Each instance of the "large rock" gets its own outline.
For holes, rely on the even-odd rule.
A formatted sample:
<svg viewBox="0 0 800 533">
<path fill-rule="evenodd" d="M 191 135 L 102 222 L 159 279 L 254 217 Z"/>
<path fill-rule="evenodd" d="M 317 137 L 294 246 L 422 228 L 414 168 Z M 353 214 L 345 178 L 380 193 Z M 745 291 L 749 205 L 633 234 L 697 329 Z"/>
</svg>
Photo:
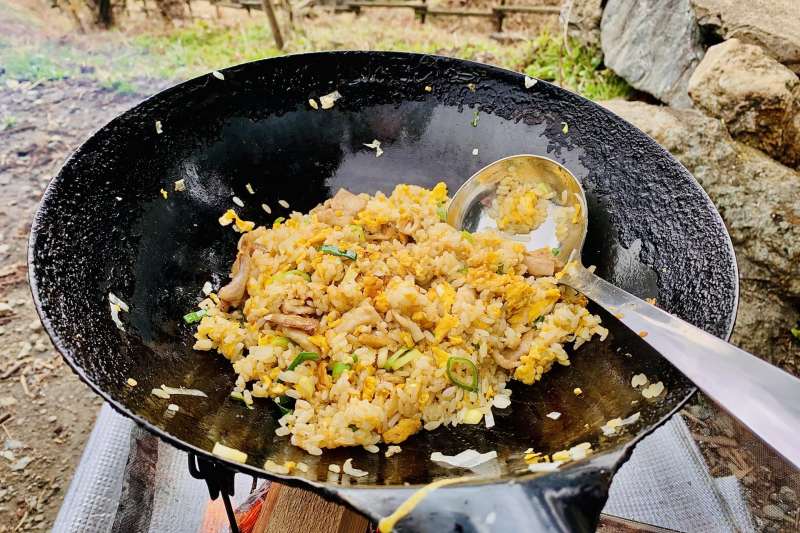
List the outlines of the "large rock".
<svg viewBox="0 0 800 533">
<path fill-rule="evenodd" d="M 691 0 L 698 21 L 700 25 L 716 33 L 724 39 L 737 38 L 744 42 L 761 46 L 780 62 L 796 72 L 800 72 L 800 1 L 792 0 Z"/>
<path fill-rule="evenodd" d="M 602 7 L 602 0 L 565 0 L 562 4 L 561 8 L 560 19 L 561 25 L 567 24 L 567 30 L 569 35 L 585 45 L 592 47 L 599 47 L 600 43 L 600 26 L 603 8 Z"/>
<path fill-rule="evenodd" d="M 742 43 L 737 39 L 731 39 L 708 49 L 707 53 L 694 72 L 689 82 L 689 94 L 697 107 L 724 121 L 729 132 L 738 140 L 762 150 L 785 164 L 795 167 L 800 163 L 800 77 L 768 55 L 761 47 Z M 800 10 L 797 21 L 800 26 Z"/>
<path fill-rule="evenodd" d="M 776 162 L 760 151 L 732 139 L 721 122 L 695 110 L 681 110 L 628 101 L 603 102 L 606 107 L 643 130 L 668 150 L 688 168 L 711 197 L 724 219 L 735 247 L 740 272 L 741 296 L 736 339 L 746 348 L 790 370 L 797 371 L 800 366 L 800 348 L 790 337 L 789 329 L 799 317 L 796 301 L 800 296 L 800 230 L 800 173 Z"/>
<path fill-rule="evenodd" d="M 751 353 L 758 354 L 761 358 L 781 367 L 795 375 L 800 376 L 800 347 L 789 331 L 800 318 L 800 311 L 784 298 L 780 297 L 757 280 L 743 279 L 740 285 L 740 293 L 739 308 L 731 340 L 734 344 Z"/>
<path fill-rule="evenodd" d="M 606 64 L 635 88 L 648 93 L 675 107 L 692 107 L 687 90 L 689 78 L 704 54 L 699 28 L 688 0 L 608 0 L 602 15 L 601 28 L 601 42 Z"/>
</svg>

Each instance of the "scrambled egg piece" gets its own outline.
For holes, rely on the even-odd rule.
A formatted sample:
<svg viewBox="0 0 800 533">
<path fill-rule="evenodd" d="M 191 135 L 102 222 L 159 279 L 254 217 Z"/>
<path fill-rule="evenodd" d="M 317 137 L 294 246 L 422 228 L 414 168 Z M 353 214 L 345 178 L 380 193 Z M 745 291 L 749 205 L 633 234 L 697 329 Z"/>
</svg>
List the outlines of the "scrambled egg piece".
<svg viewBox="0 0 800 533">
<path fill-rule="evenodd" d="M 419 419 L 404 418 L 399 421 L 397 425 L 383 433 L 383 441 L 389 444 L 397 444 L 403 442 L 410 436 L 418 431 L 421 427 L 421 423 Z"/>
</svg>

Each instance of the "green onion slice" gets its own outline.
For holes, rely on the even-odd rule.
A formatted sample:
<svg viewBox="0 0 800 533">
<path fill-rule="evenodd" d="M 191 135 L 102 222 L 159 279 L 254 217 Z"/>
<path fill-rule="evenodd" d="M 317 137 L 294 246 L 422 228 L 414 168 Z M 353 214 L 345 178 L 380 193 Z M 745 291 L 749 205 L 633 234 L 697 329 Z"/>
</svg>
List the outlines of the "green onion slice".
<svg viewBox="0 0 800 533">
<path fill-rule="evenodd" d="M 207 315 L 207 311 L 204 309 L 200 309 L 200 310 L 189 313 L 183 316 L 183 320 L 188 324 L 199 322 L 203 317 Z"/>
<path fill-rule="evenodd" d="M 342 373 L 351 369 L 352 365 L 346 363 L 340 362 L 334 362 L 331 367 L 333 380 L 337 380 L 341 375 Z"/>
<path fill-rule="evenodd" d="M 476 242 L 474 237 L 471 233 L 466 230 L 462 230 L 461 233 L 463 238 L 465 238 L 468 242 L 472 243 Z"/>
<path fill-rule="evenodd" d="M 384 369 L 392 369 L 394 362 L 407 352 L 413 348 L 403 347 L 398 350 L 392 355 L 388 357 L 383 366 Z"/>
<path fill-rule="evenodd" d="M 308 273 L 301 270 L 294 269 L 296 270 L 290 270 L 286 272 L 280 273 L 273 276 L 273 280 L 275 281 L 283 279 L 289 276 L 297 276 L 301 277 L 307 281 L 311 281 L 311 277 Z"/>
<path fill-rule="evenodd" d="M 366 240 L 366 236 L 363 227 L 359 225 L 354 224 L 348 225 L 359 238 L 362 241 Z"/>
<path fill-rule="evenodd" d="M 556 256 L 560 254 L 560 248 L 556 247 L 552 248 L 551 249 L 551 254 L 554 256 Z"/>
<path fill-rule="evenodd" d="M 300 352 L 292 361 L 289 366 L 287 370 L 292 371 L 303 362 L 311 360 L 315 361 L 319 360 L 319 354 L 312 352 Z"/>
<path fill-rule="evenodd" d="M 447 215 L 447 211 L 445 205 L 443 204 L 438 206 L 436 211 L 438 217 L 441 222 L 446 222 Z"/>
<path fill-rule="evenodd" d="M 472 392 L 478 392 L 478 370 L 475 364 L 469 359 L 461 357 L 452 357 L 452 356 L 447 359 L 446 373 L 451 382 L 462 389 Z M 457 364 L 465 365 L 471 375 L 471 383 L 467 383 L 459 379 L 454 373 L 453 368 Z"/>
<path fill-rule="evenodd" d="M 280 347 L 285 348 L 289 346 L 289 339 L 285 337 L 281 336 L 276 336 L 269 341 L 271 345 Z"/>
<path fill-rule="evenodd" d="M 284 396 L 282 396 L 274 399 L 275 403 L 280 411 L 282 416 L 289 414 L 293 412 L 294 404 L 294 399 Z"/>
<path fill-rule="evenodd" d="M 414 346 L 410 348 L 402 348 L 388 358 L 383 367 L 385 369 L 396 370 L 415 360 L 422 355 Z"/>
<path fill-rule="evenodd" d="M 404 354 L 400 357 L 395 360 L 392 366 L 392 370 L 396 370 L 417 359 L 423 354 L 416 349 L 411 349 Z"/>
<path fill-rule="evenodd" d="M 357 255 L 355 252 L 347 250 L 340 250 L 337 246 L 329 245 L 323 245 L 320 249 L 321 252 L 326 254 L 333 255 L 346 258 L 353 260 L 357 260 Z"/>
<path fill-rule="evenodd" d="M 243 392 L 237 391 L 232 391 L 230 395 L 231 398 L 238 400 L 244 403 L 249 410 L 253 410 L 255 408 L 251 405 L 246 403 L 246 402 L 242 393 Z"/>
</svg>

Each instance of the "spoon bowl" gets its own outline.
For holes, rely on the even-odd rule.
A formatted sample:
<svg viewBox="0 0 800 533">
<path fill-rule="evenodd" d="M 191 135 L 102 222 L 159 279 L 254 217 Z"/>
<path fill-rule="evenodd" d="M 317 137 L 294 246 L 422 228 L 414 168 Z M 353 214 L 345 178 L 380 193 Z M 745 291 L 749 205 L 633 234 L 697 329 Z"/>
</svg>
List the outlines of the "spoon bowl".
<svg viewBox="0 0 800 533">
<path fill-rule="evenodd" d="M 523 243 L 529 252 L 550 248 L 558 266 L 565 265 L 555 276 L 559 283 L 572 287 L 603 307 L 640 336 L 710 397 L 796 466 L 800 467 L 800 402 L 800 379 L 632 295 L 597 276 L 582 265 L 580 258 L 588 227 L 588 215 L 584 193 L 580 182 L 562 165 L 545 157 L 524 154 L 503 158 L 481 169 L 463 184 L 455 194 L 447 212 L 447 222 L 459 229 L 470 231 L 496 230 L 507 237 Z M 664 390 L 656 385 L 645 397 L 653 400 Z M 527 222 L 518 220 L 522 216 L 530 216 Z"/>
<path fill-rule="evenodd" d="M 551 250 L 557 262 L 564 265 L 575 251 L 579 255 L 584 243 L 588 228 L 587 212 L 585 195 L 581 184 L 569 170 L 554 160 L 538 155 L 522 154 L 503 158 L 488 165 L 477 172 L 459 188 L 448 207 L 447 220 L 454 227 L 472 232 L 491 230 L 499 231 L 507 238 L 524 244 L 529 251 L 545 248 Z M 521 187 L 534 192 L 538 198 L 537 209 L 543 216 L 540 224 L 532 224 L 525 232 L 504 230 L 503 218 L 498 205 L 504 201 L 514 203 L 515 199 L 508 194 L 508 182 L 519 184 L 515 191 Z"/>
</svg>

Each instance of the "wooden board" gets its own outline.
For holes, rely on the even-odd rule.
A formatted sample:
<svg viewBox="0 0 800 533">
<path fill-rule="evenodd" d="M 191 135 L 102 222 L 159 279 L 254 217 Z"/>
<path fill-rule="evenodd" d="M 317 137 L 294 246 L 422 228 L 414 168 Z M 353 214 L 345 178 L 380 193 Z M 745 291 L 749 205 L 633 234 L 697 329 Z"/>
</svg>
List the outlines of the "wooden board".
<svg viewBox="0 0 800 533">
<path fill-rule="evenodd" d="M 262 504 L 258 518 L 251 533 L 366 533 L 371 530 L 369 521 L 363 516 L 338 503 L 328 501 L 310 491 L 272 482 Z M 675 533 L 671 530 L 604 514 L 600 518 L 597 533 Z"/>
<path fill-rule="evenodd" d="M 366 533 L 370 526 L 369 521 L 361 515 L 340 504 L 326 500 L 310 491 L 276 483 L 271 483 L 252 533 Z"/>
</svg>

